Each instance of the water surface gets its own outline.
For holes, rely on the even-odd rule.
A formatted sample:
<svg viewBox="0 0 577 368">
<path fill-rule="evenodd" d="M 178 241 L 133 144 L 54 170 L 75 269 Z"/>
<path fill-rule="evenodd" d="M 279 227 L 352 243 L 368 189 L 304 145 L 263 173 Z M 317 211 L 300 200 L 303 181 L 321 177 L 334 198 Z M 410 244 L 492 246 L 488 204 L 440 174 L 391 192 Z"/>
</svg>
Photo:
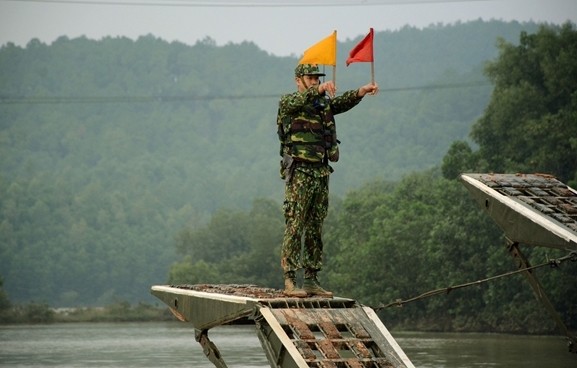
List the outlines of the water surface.
<svg viewBox="0 0 577 368">
<path fill-rule="evenodd" d="M 0 326 L 0 366 L 13 367 L 177 367 L 215 368 L 205 356 L 199 344 L 195 341 L 194 330 L 189 324 L 177 322 L 154 323 L 77 323 L 44 325 Z M 522 336 L 494 334 L 465 334 L 392 332 L 401 347 L 417 368 L 577 368 L 577 354 L 568 353 L 564 339 L 557 337 Z M 270 367 L 256 334 L 254 326 L 222 326 L 210 330 L 209 337 L 217 346 L 229 367 L 247 368 Z"/>
</svg>

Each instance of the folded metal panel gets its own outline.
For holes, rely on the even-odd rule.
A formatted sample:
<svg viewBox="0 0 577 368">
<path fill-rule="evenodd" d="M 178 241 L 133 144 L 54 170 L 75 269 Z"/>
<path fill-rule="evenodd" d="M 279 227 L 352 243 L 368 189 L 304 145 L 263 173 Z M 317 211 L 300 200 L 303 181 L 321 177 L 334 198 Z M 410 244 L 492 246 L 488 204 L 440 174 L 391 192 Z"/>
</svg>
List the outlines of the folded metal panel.
<svg viewBox="0 0 577 368">
<path fill-rule="evenodd" d="M 511 241 L 534 246 L 539 246 L 569 250 L 577 250 L 577 192 L 553 177 L 539 174 L 461 174 L 461 180 L 482 209 L 493 219 Z"/>
<path fill-rule="evenodd" d="M 372 309 L 355 304 L 349 307 L 297 308 L 279 308 L 264 306 L 258 308 L 262 318 L 257 320 L 257 330 L 262 331 L 261 335 L 277 335 L 275 339 L 261 339 L 265 351 L 270 351 L 269 361 L 279 362 L 275 367 L 350 368 L 415 368 Z"/>
<path fill-rule="evenodd" d="M 205 330 L 232 322 L 247 317 L 252 313 L 256 299 L 248 297 L 201 291 L 179 287 L 165 286 L 152 286 L 151 293 L 157 297 L 170 307 L 171 311 L 181 319 L 187 322 L 191 322 L 194 328 L 198 330 Z"/>
</svg>

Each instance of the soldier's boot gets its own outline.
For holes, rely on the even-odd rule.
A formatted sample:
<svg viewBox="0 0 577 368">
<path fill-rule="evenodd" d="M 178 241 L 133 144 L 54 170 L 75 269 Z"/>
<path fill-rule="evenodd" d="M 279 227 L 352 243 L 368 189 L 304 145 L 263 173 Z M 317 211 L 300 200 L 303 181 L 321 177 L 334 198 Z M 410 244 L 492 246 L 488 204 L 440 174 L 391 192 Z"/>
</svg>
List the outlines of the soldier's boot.
<svg viewBox="0 0 577 368">
<path fill-rule="evenodd" d="M 286 296 L 291 297 L 295 297 L 302 298 L 307 297 L 307 292 L 297 287 L 296 282 L 296 277 L 294 272 L 288 272 L 283 276 L 285 277 L 284 282 L 285 280 L 285 288 L 282 293 Z"/>
<path fill-rule="evenodd" d="M 303 290 L 310 296 L 316 296 L 328 298 L 333 298 L 333 293 L 322 288 L 318 280 L 316 273 L 309 273 L 305 275 L 303 286 Z"/>
</svg>

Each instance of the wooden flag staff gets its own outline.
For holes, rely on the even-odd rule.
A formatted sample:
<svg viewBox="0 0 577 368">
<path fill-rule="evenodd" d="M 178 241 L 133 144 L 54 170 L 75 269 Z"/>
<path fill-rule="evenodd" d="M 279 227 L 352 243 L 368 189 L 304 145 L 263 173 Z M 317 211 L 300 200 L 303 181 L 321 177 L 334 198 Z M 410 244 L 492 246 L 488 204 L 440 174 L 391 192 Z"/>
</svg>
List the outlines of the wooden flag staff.
<svg viewBox="0 0 577 368">
<path fill-rule="evenodd" d="M 350 52 L 346 64 L 348 67 L 351 63 L 360 62 L 371 62 L 371 83 L 375 85 L 374 68 L 373 38 L 374 31 L 371 27 L 370 30 L 366 37 L 361 40 Z"/>
<path fill-rule="evenodd" d="M 333 65 L 333 82 L 336 88 L 336 65 Z"/>
</svg>

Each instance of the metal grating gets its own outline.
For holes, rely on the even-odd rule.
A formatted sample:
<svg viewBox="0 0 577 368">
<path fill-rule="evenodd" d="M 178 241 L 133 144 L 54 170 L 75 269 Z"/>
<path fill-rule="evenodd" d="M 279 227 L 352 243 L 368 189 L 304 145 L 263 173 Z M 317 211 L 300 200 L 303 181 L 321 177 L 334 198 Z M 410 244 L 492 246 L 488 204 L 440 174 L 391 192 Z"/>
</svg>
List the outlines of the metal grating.
<svg viewBox="0 0 577 368">
<path fill-rule="evenodd" d="M 288 337 L 295 346 L 308 365 L 313 368 L 388 368 L 395 367 L 384 351 L 380 348 L 378 343 L 371 337 L 371 333 L 365 328 L 366 316 L 361 308 L 319 309 L 284 309 L 273 309 L 272 313 Z"/>
<path fill-rule="evenodd" d="M 479 181 L 503 195 L 514 198 L 538 211 L 545 216 L 560 223 L 568 229 L 577 233 L 577 194 L 566 185 L 553 177 L 545 175 L 486 174 L 476 177 Z"/>
<path fill-rule="evenodd" d="M 502 229 L 509 240 L 526 245 L 541 246 L 566 250 L 577 250 L 577 192 L 552 176 L 540 174 L 462 174 L 461 179 L 475 200 Z"/>
</svg>

